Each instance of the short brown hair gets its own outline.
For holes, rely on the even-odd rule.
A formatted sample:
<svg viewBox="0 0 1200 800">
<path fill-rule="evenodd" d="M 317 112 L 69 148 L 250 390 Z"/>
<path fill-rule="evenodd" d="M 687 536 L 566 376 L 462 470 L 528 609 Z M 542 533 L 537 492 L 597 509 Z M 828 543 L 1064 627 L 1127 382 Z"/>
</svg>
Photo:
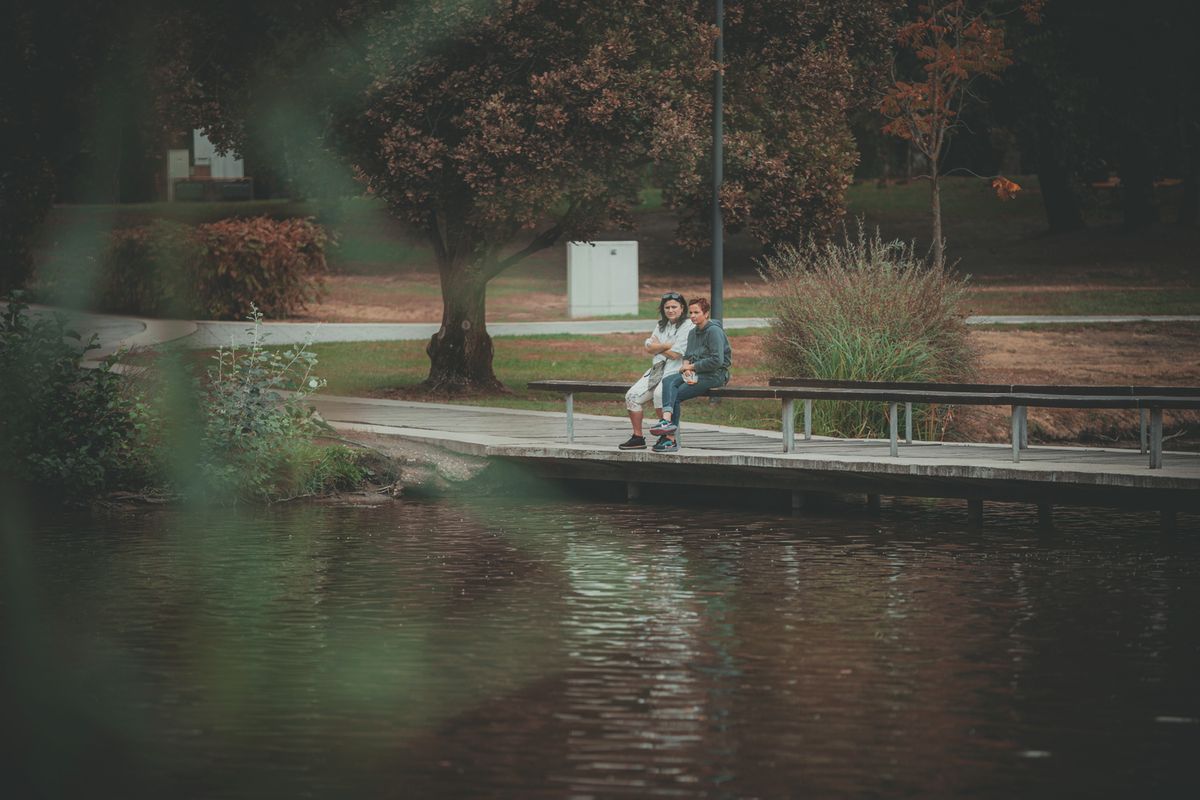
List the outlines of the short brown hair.
<svg viewBox="0 0 1200 800">
<path fill-rule="evenodd" d="M 692 299 L 688 304 L 689 307 L 693 305 L 698 305 L 706 315 L 710 312 L 710 305 L 709 300 L 705 297 L 698 297 Z"/>
</svg>

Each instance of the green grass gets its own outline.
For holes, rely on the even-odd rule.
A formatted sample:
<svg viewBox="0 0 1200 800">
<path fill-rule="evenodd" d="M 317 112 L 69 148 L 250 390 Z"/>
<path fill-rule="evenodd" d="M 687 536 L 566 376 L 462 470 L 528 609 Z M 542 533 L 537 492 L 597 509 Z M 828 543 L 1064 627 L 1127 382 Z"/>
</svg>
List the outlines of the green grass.
<svg viewBox="0 0 1200 800">
<path fill-rule="evenodd" d="M 1070 315 L 1146 314 L 1159 315 L 1200 314 L 1200 289 L 1181 287 L 1168 289 L 1126 290 L 1088 290 L 1044 292 L 1031 291 L 991 291 L 974 293 L 971 299 L 972 313 L 990 315 L 1019 314 Z"/>
<path fill-rule="evenodd" d="M 513 393 L 449 399 L 451 403 L 561 412 L 564 402 L 559 394 L 529 392 L 524 386 L 531 381 L 550 378 L 568 380 L 634 381 L 645 365 L 637 350 L 636 336 L 557 336 L 495 337 L 494 369 L 498 377 Z M 318 356 L 317 373 L 329 382 L 322 394 L 354 396 L 402 396 L 427 377 L 429 364 L 424 341 L 400 342 L 350 343 L 315 345 L 311 348 Z M 780 426 L 778 401 L 741 400 L 712 406 L 704 401 L 693 401 L 685 407 L 685 417 L 693 421 L 744 427 L 778 430 Z M 623 399 L 618 396 L 585 395 L 576 399 L 576 411 L 622 417 L 626 415 Z M 744 383 L 764 382 L 766 376 L 749 370 L 738 370 L 736 358 L 740 343 L 762 334 L 754 329 L 729 331 L 735 354 L 735 380 Z"/>
</svg>

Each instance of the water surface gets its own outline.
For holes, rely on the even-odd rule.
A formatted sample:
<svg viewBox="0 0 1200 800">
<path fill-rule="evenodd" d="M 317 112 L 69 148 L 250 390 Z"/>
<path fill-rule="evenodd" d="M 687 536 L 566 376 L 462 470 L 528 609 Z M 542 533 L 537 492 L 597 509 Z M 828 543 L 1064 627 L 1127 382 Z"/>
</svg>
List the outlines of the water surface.
<svg viewBox="0 0 1200 800">
<path fill-rule="evenodd" d="M 798 516 L 637 504 L 483 498 L 472 502 L 401 502 L 373 508 L 298 506 L 266 510 L 64 515 L 6 523 L 1 580 L 6 781 L 20 796 L 289 797 L 659 797 L 1200 796 L 1200 534 L 1187 523 L 1171 538 L 1158 533 L 1153 516 L 1060 512 L 1053 535 L 1040 532 L 1028 507 L 991 513 L 983 531 L 967 531 L 961 507 L 908 500 L 874 517 L 846 510 Z"/>
</svg>

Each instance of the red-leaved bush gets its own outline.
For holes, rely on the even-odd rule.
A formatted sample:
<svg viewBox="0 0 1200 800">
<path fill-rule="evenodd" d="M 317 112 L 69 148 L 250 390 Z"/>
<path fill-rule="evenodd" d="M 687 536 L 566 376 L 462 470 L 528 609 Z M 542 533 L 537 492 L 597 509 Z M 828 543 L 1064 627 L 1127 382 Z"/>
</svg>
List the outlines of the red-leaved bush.
<svg viewBox="0 0 1200 800">
<path fill-rule="evenodd" d="M 148 226 L 113 231 L 103 266 L 100 303 L 106 311 L 204 319 L 243 319 L 250 314 L 254 303 L 266 317 L 284 317 L 320 297 L 327 268 L 324 250 L 331 240 L 323 228 L 308 219 L 277 220 L 265 217 L 227 219 L 194 227 L 161 221 Z"/>
</svg>

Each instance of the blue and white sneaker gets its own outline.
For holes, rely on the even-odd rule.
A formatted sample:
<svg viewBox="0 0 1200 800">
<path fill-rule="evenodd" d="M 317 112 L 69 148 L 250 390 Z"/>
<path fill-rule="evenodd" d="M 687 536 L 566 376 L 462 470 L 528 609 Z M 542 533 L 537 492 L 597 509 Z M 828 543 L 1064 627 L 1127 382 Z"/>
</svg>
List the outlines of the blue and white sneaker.
<svg viewBox="0 0 1200 800">
<path fill-rule="evenodd" d="M 659 453 L 665 453 L 678 452 L 679 448 L 678 443 L 664 435 L 660 437 L 658 441 L 653 445 L 652 450 Z"/>
<path fill-rule="evenodd" d="M 660 419 L 660 421 L 648 430 L 651 434 L 660 436 L 674 433 L 678 430 L 678 426 L 671 421 L 664 419 Z"/>
</svg>

